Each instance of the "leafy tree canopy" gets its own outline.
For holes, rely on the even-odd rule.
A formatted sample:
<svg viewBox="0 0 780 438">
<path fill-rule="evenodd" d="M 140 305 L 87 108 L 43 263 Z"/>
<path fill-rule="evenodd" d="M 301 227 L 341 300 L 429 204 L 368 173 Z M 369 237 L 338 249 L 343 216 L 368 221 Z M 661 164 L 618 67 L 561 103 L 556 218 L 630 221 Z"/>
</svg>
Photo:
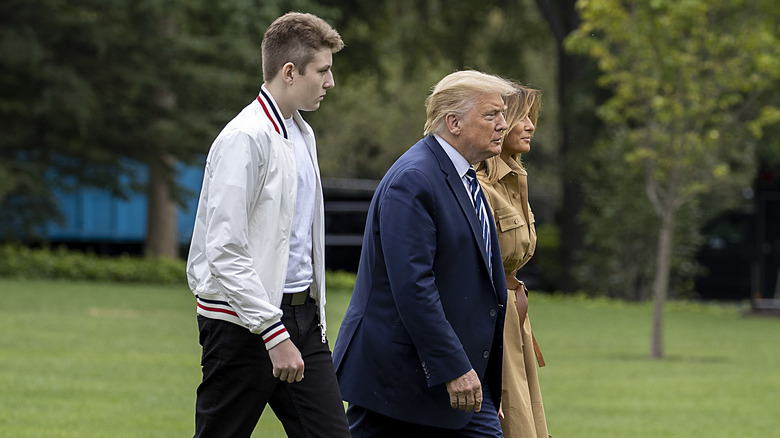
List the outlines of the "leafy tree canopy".
<svg viewBox="0 0 780 438">
<path fill-rule="evenodd" d="M 127 178 L 136 181 L 127 161 L 170 166 L 162 157 L 170 156 L 187 162 L 206 152 L 215 132 L 257 92 L 261 82 L 259 46 L 263 31 L 287 2 L 227 0 L 218 2 L 202 0 L 45 0 L 35 1 L 7 0 L 0 5 L 0 118 L 4 121 L 0 134 L 0 220 L 9 236 L 21 231 L 32 232 L 34 227 L 50 219 L 57 211 L 52 192 L 87 185 L 103 187 L 120 194 L 140 187 L 119 183 Z M 296 6 L 307 6 L 309 2 L 298 1 Z"/>
</svg>

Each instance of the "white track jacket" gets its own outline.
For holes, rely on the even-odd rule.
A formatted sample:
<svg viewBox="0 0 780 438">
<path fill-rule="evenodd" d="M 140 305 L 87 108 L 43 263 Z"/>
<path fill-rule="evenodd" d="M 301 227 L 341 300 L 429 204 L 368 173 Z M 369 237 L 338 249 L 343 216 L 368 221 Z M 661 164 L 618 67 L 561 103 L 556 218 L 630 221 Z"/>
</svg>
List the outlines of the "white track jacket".
<svg viewBox="0 0 780 438">
<path fill-rule="evenodd" d="M 238 324 L 263 337 L 267 350 L 290 337 L 281 321 L 282 312 L 280 308 L 289 255 L 289 246 L 297 189 L 297 174 L 294 150 L 279 108 L 263 85 L 259 96 L 228 123 L 215 140 L 208 154 L 187 266 L 188 284 L 197 298 L 197 312 L 204 317 L 218 319 Z M 310 127 L 296 111 L 294 117 L 300 127 L 313 162 L 316 175 L 316 189 L 312 236 L 314 277 L 310 294 L 318 303 L 322 336 L 325 343 L 324 207 L 314 134 Z"/>
</svg>

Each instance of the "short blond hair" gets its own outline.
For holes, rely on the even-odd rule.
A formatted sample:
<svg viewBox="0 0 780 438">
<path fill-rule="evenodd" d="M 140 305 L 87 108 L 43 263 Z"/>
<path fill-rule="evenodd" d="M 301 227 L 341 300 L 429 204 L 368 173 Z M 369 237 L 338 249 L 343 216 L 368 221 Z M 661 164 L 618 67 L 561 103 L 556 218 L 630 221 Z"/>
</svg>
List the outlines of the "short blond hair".
<svg viewBox="0 0 780 438">
<path fill-rule="evenodd" d="M 306 13 L 290 12 L 278 18 L 267 28 L 262 41 L 262 62 L 263 78 L 265 82 L 270 82 L 287 62 L 292 62 L 301 73 L 305 75 L 305 69 L 319 50 L 327 48 L 334 53 L 342 49 L 344 44 L 338 32 L 322 19 L 312 14 Z"/>
<path fill-rule="evenodd" d="M 514 93 L 514 88 L 511 82 L 500 77 L 473 70 L 466 70 L 452 73 L 446 76 L 435 85 L 431 93 L 426 100 L 426 122 L 424 130 L 425 135 L 441 133 L 444 128 L 446 115 L 452 113 L 463 116 L 474 106 L 478 96 L 488 93 L 498 94 L 503 97 Z"/>
</svg>

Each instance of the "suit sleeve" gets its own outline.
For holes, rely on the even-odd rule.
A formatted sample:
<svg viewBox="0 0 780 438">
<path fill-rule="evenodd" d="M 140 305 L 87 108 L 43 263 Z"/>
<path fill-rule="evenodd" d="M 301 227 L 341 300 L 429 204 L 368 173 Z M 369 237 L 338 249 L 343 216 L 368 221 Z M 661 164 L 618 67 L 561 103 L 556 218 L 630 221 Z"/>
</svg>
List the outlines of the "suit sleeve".
<svg viewBox="0 0 780 438">
<path fill-rule="evenodd" d="M 471 370 L 472 366 L 460 341 L 447 318 L 442 306 L 440 293 L 435 282 L 434 262 L 437 248 L 436 214 L 450 214 L 436 211 L 436 195 L 427 176 L 417 169 L 409 169 L 398 175 L 388 188 L 379 209 L 380 237 L 391 289 L 400 317 L 416 348 L 423 370 L 429 370 L 428 385 L 432 386 L 444 383 L 460 376 Z M 447 195 L 439 192 L 438 196 Z"/>
</svg>

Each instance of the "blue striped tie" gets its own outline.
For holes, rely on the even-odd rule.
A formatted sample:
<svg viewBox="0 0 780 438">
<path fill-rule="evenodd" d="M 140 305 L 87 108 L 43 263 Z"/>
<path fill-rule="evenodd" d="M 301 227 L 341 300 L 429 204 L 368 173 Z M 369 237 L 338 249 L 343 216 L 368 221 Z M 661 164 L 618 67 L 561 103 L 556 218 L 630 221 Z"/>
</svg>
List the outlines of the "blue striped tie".
<svg viewBox="0 0 780 438">
<path fill-rule="evenodd" d="M 491 244 L 490 227 L 486 207 L 486 202 L 475 173 L 475 169 L 471 168 L 467 171 L 466 175 L 469 182 L 470 194 L 478 216 L 481 227 L 483 240 L 485 246 L 488 262 L 489 272 L 492 276 Z"/>
</svg>

